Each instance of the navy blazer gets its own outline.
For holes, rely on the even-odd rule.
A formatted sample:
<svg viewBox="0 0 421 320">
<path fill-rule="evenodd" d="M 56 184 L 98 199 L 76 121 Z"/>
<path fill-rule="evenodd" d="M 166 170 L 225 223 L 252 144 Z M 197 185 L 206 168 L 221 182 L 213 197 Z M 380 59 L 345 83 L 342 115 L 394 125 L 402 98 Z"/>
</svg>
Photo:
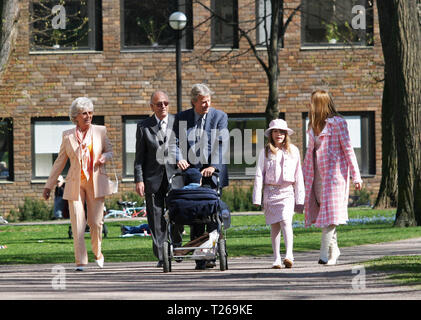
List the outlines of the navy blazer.
<svg viewBox="0 0 421 320">
<path fill-rule="evenodd" d="M 176 115 L 174 126 L 177 144 L 177 151 L 176 160 L 179 161 L 181 159 L 187 160 L 191 165 L 201 170 L 210 166 L 219 170 L 220 186 L 224 187 L 228 185 L 228 172 L 226 163 L 229 161 L 229 152 L 228 148 L 229 144 L 228 117 L 226 113 L 220 110 L 210 107 L 206 117 L 204 129 L 205 135 L 208 139 L 205 143 L 207 146 L 207 158 L 198 159 L 193 152 L 189 152 L 195 142 L 193 130 L 195 129 L 195 113 L 193 108 L 181 112 Z"/>
</svg>

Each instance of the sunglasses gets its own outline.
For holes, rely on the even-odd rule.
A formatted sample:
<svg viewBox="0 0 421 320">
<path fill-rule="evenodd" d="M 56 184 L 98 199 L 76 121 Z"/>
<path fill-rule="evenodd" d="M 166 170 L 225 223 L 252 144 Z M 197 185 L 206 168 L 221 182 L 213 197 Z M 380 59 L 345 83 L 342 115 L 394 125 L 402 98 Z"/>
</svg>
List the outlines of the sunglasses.
<svg viewBox="0 0 421 320">
<path fill-rule="evenodd" d="M 153 105 L 163 108 L 162 107 L 164 106 L 166 106 L 164 107 L 168 106 L 169 102 L 167 101 L 162 101 L 164 102 L 159 102 Z"/>
</svg>

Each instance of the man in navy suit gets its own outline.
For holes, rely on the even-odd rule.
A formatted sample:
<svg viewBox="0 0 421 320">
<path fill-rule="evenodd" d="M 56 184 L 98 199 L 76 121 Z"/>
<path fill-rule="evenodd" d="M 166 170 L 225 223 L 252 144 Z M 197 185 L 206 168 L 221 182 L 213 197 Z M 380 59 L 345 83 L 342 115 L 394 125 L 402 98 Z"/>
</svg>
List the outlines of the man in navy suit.
<svg viewBox="0 0 421 320">
<path fill-rule="evenodd" d="M 215 177 L 211 176 L 216 170 L 219 175 L 221 189 L 228 185 L 228 177 L 227 164 L 229 160 L 228 155 L 229 134 L 228 131 L 228 118 L 226 113 L 211 107 L 211 95 L 214 93 L 204 84 L 196 84 L 192 86 L 191 95 L 191 100 L 192 108 L 181 112 L 177 114 L 174 125 L 174 129 L 177 139 L 177 156 L 176 154 L 177 166 L 183 171 L 190 167 L 199 169 L 203 177 L 202 185 L 215 187 Z M 191 225 L 191 240 L 195 239 L 203 234 L 205 230 L 205 225 Z M 203 269 L 207 266 L 203 259 L 202 261 L 196 261 L 196 269 Z M 210 232 L 217 226 L 213 224 L 207 224 L 207 231 Z"/>
</svg>

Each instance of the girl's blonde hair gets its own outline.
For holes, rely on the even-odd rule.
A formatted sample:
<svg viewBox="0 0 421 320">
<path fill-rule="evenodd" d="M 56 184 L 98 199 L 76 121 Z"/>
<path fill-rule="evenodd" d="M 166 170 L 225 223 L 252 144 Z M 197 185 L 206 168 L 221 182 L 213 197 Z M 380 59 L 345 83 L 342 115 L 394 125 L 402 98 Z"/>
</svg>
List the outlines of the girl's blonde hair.
<svg viewBox="0 0 421 320">
<path fill-rule="evenodd" d="M 340 116 L 336 109 L 335 105 L 332 98 L 328 92 L 324 90 L 315 90 L 311 95 L 310 111 L 309 116 L 309 125 L 317 135 L 322 131 L 325 125 L 326 119 L 335 116 Z"/>
<path fill-rule="evenodd" d="M 275 143 L 272 136 L 272 132 L 273 130 L 272 129 L 269 133 L 268 137 L 268 141 L 265 147 L 265 153 L 266 159 L 269 155 L 269 151 L 270 152 L 275 155 L 278 149 L 275 145 Z M 285 150 L 289 153 L 290 153 L 290 140 L 289 136 L 287 132 L 285 132 L 285 138 L 281 145 L 281 148 Z"/>
</svg>

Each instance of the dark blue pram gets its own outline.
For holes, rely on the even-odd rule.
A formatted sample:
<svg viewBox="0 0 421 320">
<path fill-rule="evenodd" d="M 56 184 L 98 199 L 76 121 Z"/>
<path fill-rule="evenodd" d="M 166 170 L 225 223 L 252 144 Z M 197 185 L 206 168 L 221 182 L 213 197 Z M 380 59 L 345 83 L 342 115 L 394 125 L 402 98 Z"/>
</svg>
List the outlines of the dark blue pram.
<svg viewBox="0 0 421 320">
<path fill-rule="evenodd" d="M 225 236 L 223 235 L 224 227 L 229 222 L 229 212 L 220 199 L 219 184 L 219 177 L 217 173 L 213 173 L 216 178 L 216 189 L 202 187 L 194 189 L 172 189 L 174 179 L 182 177 L 184 173 L 177 173 L 170 178 L 169 185 L 169 189 L 166 199 L 166 210 L 165 217 L 167 224 L 167 240 L 164 244 L 163 253 L 163 266 L 164 272 L 171 272 L 171 260 L 176 256 L 176 259 L 190 258 L 198 260 L 211 260 L 219 257 L 220 266 L 220 270 L 224 272 L 228 267 Z M 195 239 L 182 247 L 174 248 L 171 236 L 171 229 L 174 224 L 185 225 L 189 225 L 209 222 L 215 222 L 217 226 L 216 230 L 210 233 L 207 241 L 199 246 L 189 246 L 189 244 L 195 242 Z"/>
</svg>

